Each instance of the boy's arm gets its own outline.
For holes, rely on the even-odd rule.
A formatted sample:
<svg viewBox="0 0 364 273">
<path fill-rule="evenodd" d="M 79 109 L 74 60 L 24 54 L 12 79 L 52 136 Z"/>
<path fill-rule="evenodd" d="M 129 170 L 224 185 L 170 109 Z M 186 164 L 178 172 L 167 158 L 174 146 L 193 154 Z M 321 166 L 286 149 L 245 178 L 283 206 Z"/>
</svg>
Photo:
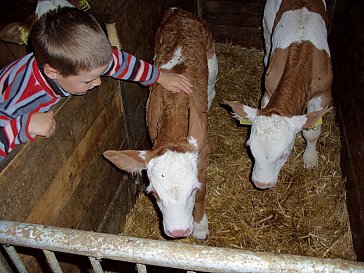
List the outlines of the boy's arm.
<svg viewBox="0 0 364 273">
<path fill-rule="evenodd" d="M 38 111 L 46 111 L 53 105 L 57 103 L 58 99 L 47 95 L 36 78 L 36 73 L 40 73 L 37 66 L 34 62 L 34 56 L 29 54 L 0 70 L 0 161 L 15 148 L 16 145 L 34 140 L 36 135 L 48 136 L 47 134 L 52 131 L 55 124 L 53 117 L 53 113 L 38 113 Z"/>
<path fill-rule="evenodd" d="M 24 143 L 35 139 L 35 135 L 31 135 L 28 131 L 28 127 L 30 119 L 30 114 L 23 115 L 11 120 L 10 121 L 7 115 L 1 114 L 0 117 L 0 161 L 2 161 L 15 147 L 18 144 Z"/>
<path fill-rule="evenodd" d="M 111 77 L 123 80 L 135 81 L 147 86 L 154 84 L 158 80 L 160 72 L 158 68 L 145 61 L 141 60 L 134 56 L 126 52 L 113 48 L 113 59 L 109 66 L 103 74 L 105 76 L 111 76 Z"/>
<path fill-rule="evenodd" d="M 0 161 L 2 161 L 15 147 L 18 144 L 24 143 L 29 141 L 33 141 L 37 135 L 42 136 L 47 138 L 54 134 L 56 124 L 53 115 L 54 115 L 52 110 L 45 113 L 37 112 L 29 113 L 25 115 L 20 116 L 15 119 L 11 120 L 3 127 L 0 126 Z M 5 116 L 0 116 L 0 120 L 3 121 Z"/>
<path fill-rule="evenodd" d="M 106 70 L 103 75 L 106 76 L 110 76 L 115 78 L 124 80 L 137 81 L 143 85 L 148 86 L 153 84 L 157 82 L 161 84 L 164 88 L 173 92 L 178 92 L 183 91 L 189 94 L 192 92 L 192 85 L 188 79 L 184 76 L 180 74 L 173 73 L 167 72 L 162 72 L 156 67 L 145 61 L 141 60 L 134 56 L 126 52 L 121 51 L 115 48 L 113 50 L 113 60 L 109 66 Z"/>
</svg>

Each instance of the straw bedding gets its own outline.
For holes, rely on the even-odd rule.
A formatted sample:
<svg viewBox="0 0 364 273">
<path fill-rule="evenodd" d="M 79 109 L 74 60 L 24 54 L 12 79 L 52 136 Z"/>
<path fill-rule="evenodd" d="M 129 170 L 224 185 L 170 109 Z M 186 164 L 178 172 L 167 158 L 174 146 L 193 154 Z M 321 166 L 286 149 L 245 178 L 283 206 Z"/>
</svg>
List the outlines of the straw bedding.
<svg viewBox="0 0 364 273">
<path fill-rule="evenodd" d="M 339 164 L 340 148 L 339 128 L 335 121 L 335 110 L 325 115 L 322 133 L 318 143 L 319 157 L 319 166 L 308 170 L 303 167 L 302 155 L 305 144 L 302 134 L 298 134 L 292 153 L 282 170 L 276 187 L 264 191 L 255 189 L 250 180 L 252 161 L 245 145 L 249 132 L 249 127 L 240 125 L 232 119 L 228 109 L 221 106 L 221 100 L 235 100 L 256 107 L 261 96 L 263 68 L 262 61 L 263 53 L 256 49 L 248 49 L 229 44 L 217 43 L 216 49 L 219 65 L 219 73 L 216 88 L 217 94 L 209 113 L 209 135 L 211 146 L 211 154 L 207 171 L 207 181 L 206 211 L 208 215 L 210 235 L 206 241 L 199 241 L 191 237 L 179 240 L 177 242 L 236 248 L 247 250 L 291 254 L 320 257 L 339 258 L 354 260 L 355 256 L 353 249 L 346 205 L 346 194 Z M 122 230 L 123 235 L 152 239 L 167 240 L 162 233 L 160 216 L 152 198 L 143 193 L 139 197 L 135 206 L 128 215 L 126 223 Z"/>
</svg>

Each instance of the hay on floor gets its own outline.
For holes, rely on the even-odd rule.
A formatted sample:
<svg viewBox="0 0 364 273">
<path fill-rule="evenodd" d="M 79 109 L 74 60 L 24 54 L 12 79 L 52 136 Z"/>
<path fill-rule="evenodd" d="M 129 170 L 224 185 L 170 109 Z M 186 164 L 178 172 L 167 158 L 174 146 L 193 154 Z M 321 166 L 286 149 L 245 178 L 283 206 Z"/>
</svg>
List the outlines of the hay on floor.
<svg viewBox="0 0 364 273">
<path fill-rule="evenodd" d="M 216 47 L 219 64 L 219 73 L 216 88 L 217 94 L 209 114 L 209 134 L 211 145 L 211 153 L 207 172 L 208 190 L 206 198 L 206 210 L 208 215 L 210 235 L 206 241 L 199 241 L 191 237 L 179 240 L 180 242 L 222 247 L 240 248 L 245 250 L 292 254 L 320 257 L 339 258 L 354 260 L 355 256 L 353 249 L 346 205 L 345 189 L 339 163 L 340 147 L 339 129 L 335 121 L 335 110 L 325 115 L 322 133 L 318 143 L 319 157 L 319 166 L 308 170 L 303 167 L 302 155 L 305 144 L 303 137 L 298 135 L 291 155 L 280 173 L 278 185 L 270 190 L 261 191 L 254 188 L 250 180 L 252 161 L 248 154 L 245 144 L 249 131 L 248 127 L 238 125 L 231 117 L 229 112 L 219 104 L 223 100 L 235 100 L 256 107 L 261 96 L 261 80 L 263 72 L 262 59 L 264 54 L 259 50 L 219 43 Z M 122 231 L 123 235 L 154 239 L 165 240 L 162 234 L 160 219 L 151 198 L 141 193 L 135 206 L 127 217 L 127 221 Z"/>
</svg>

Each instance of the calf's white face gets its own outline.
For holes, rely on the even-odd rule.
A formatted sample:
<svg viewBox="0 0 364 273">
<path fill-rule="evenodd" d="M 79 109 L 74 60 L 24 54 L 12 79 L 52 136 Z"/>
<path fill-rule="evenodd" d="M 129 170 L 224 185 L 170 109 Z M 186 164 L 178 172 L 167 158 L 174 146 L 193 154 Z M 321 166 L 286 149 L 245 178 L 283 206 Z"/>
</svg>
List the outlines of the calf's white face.
<svg viewBox="0 0 364 273">
<path fill-rule="evenodd" d="M 193 227 L 193 219 L 192 214 L 195 201 L 195 195 L 196 191 L 200 186 L 198 179 L 198 167 L 197 169 L 198 156 L 196 152 L 179 153 L 171 151 L 167 151 L 161 156 L 151 159 L 147 165 L 147 173 L 150 183 L 146 191 L 151 192 L 155 195 L 158 206 L 162 212 L 164 232 L 170 237 L 185 237 L 191 234 Z"/>
<path fill-rule="evenodd" d="M 224 101 L 223 103 L 230 106 L 233 111 L 233 117 L 240 121 L 248 119 L 252 126 L 249 140 L 247 142 L 255 160 L 252 175 L 252 180 L 256 187 L 263 189 L 271 188 L 276 185 L 279 173 L 282 167 L 290 155 L 295 139 L 297 133 L 304 129 L 311 128 L 316 122 L 320 118 L 332 108 L 329 108 L 311 112 L 303 115 L 297 115 L 289 117 L 274 114 L 267 116 L 260 115 L 260 110 L 236 102 Z"/>
<path fill-rule="evenodd" d="M 276 185 L 279 173 L 282 167 L 288 158 L 292 149 L 296 135 L 296 131 L 291 125 L 288 119 L 290 119 L 276 115 L 268 117 L 264 116 L 258 116 L 253 120 L 250 138 L 247 143 L 250 147 L 251 152 L 254 157 L 255 161 L 252 174 L 252 180 L 257 187 L 263 189 L 272 187 Z"/>
<path fill-rule="evenodd" d="M 165 234 L 170 237 L 176 238 L 189 236 L 193 230 L 193 212 L 195 201 L 196 192 L 201 186 L 198 180 L 198 153 L 194 151 L 197 144 L 195 139 L 189 139 L 189 144 L 192 145 L 191 151 L 185 152 L 178 152 L 167 150 L 162 154 L 157 156 L 153 155 L 153 150 L 147 151 L 126 150 L 122 151 L 108 151 L 104 152 L 104 156 L 119 168 L 128 172 L 133 173 L 140 172 L 146 168 L 150 184 L 147 188 L 147 192 L 152 193 L 156 198 L 157 203 L 163 216 L 163 225 Z"/>
</svg>

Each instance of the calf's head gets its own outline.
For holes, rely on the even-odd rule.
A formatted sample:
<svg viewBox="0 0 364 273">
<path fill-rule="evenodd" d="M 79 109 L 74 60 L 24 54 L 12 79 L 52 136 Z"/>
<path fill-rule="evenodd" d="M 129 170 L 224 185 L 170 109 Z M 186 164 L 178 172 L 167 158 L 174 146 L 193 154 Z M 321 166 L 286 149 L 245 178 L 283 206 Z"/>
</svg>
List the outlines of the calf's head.
<svg viewBox="0 0 364 273">
<path fill-rule="evenodd" d="M 290 154 L 295 141 L 296 134 L 302 130 L 309 128 L 315 124 L 317 120 L 331 109 L 325 109 L 301 115 L 290 116 L 290 117 L 273 114 L 269 116 L 261 115 L 261 110 L 250 107 L 236 102 L 224 101 L 224 103 L 230 106 L 234 112 L 233 117 L 239 120 L 244 120 L 248 119 L 252 127 L 250 136 L 247 143 L 255 160 L 252 175 L 252 180 L 257 188 L 265 189 L 270 188 L 276 185 L 280 171 Z"/>
<path fill-rule="evenodd" d="M 196 192 L 200 186 L 198 179 L 198 155 L 191 141 L 173 148 L 163 147 L 165 148 L 157 148 L 147 151 L 126 150 L 122 151 L 108 151 L 104 152 L 104 156 L 119 168 L 128 172 L 133 173 L 141 172 L 145 168 L 150 183 L 147 188 L 147 192 L 152 193 L 155 197 L 159 208 L 163 216 L 163 225 L 165 234 L 170 237 L 175 238 L 189 236 L 193 229 L 193 211 Z"/>
</svg>

